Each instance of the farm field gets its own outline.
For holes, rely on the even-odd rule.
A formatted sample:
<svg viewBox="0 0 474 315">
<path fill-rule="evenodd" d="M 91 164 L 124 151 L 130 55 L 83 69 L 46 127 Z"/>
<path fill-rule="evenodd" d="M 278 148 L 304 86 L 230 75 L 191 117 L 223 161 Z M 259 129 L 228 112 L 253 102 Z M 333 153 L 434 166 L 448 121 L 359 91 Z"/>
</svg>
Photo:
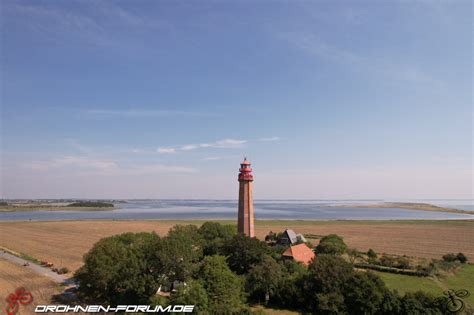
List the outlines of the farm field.
<svg viewBox="0 0 474 315">
<path fill-rule="evenodd" d="M 403 294 L 407 292 L 413 292 L 421 290 L 436 296 L 441 296 L 445 290 L 450 289 L 456 290 L 461 289 L 466 289 L 472 294 L 464 300 L 469 303 L 469 305 L 474 306 L 474 265 L 469 264 L 462 267 L 462 269 L 458 271 L 453 275 L 436 279 L 431 277 L 418 277 L 405 275 L 401 275 L 381 272 L 373 271 L 376 274 L 386 283 L 389 288 L 396 290 L 400 293 Z"/>
<path fill-rule="evenodd" d="M 349 247 L 353 247 L 363 251 L 373 248 L 376 252 L 412 256 L 424 258 L 439 258 L 449 252 L 462 252 L 474 261 L 474 221 L 337 221 L 265 221 L 259 220 L 256 224 L 256 236 L 262 239 L 270 230 L 279 232 L 287 228 L 293 228 L 297 233 L 311 234 L 319 236 L 334 233 L 341 235 Z M 154 231 L 160 235 L 166 234 L 169 228 L 177 224 L 201 224 L 205 221 L 187 221 L 183 220 L 163 221 L 154 220 L 152 221 L 60 221 L 38 222 L 0 222 L 0 245 L 17 252 L 26 254 L 40 260 L 51 261 L 56 267 L 67 267 L 71 270 L 75 270 L 82 265 L 82 256 L 100 239 L 104 237 L 125 232 Z M 228 224 L 235 224 L 235 221 L 219 221 Z M 319 240 L 309 239 L 316 244 Z"/>
<path fill-rule="evenodd" d="M 33 302 L 28 305 L 21 305 L 18 314 L 34 314 L 34 308 L 36 305 L 49 303 L 51 296 L 59 292 L 58 285 L 46 277 L 45 277 L 31 270 L 2 259 L 0 259 L 0 308 L 3 312 L 6 307 L 5 299 L 9 294 L 14 292 L 18 287 L 25 287 L 33 296 Z"/>
</svg>

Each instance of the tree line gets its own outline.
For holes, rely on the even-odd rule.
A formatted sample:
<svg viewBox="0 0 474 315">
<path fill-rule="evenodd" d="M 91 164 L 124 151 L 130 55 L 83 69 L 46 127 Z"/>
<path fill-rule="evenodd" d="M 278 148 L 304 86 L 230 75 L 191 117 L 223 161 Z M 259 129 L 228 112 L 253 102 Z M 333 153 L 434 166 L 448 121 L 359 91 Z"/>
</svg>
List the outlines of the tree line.
<svg viewBox="0 0 474 315">
<path fill-rule="evenodd" d="M 380 278 L 369 272 L 357 272 L 351 264 L 340 256 L 347 248 L 339 236 L 331 235 L 322 239 L 316 249 L 317 255 L 307 268 L 290 259 L 282 256 L 285 246 L 270 246 L 262 241 L 237 234 L 234 226 L 207 222 L 198 228 L 193 225 L 176 225 L 162 238 L 154 233 L 127 233 L 101 239 L 84 257 L 84 265 L 75 272 L 75 280 L 79 285 L 77 294 L 81 302 L 109 305 L 130 304 L 166 305 L 173 304 L 193 304 L 197 314 L 239 314 L 252 313 L 248 305 L 257 303 L 278 308 L 297 310 L 303 313 L 334 314 L 443 314 L 445 310 L 434 302 L 434 297 L 421 292 L 402 295 L 388 289 Z M 176 283 L 170 296 L 156 295 L 158 288 Z"/>
</svg>

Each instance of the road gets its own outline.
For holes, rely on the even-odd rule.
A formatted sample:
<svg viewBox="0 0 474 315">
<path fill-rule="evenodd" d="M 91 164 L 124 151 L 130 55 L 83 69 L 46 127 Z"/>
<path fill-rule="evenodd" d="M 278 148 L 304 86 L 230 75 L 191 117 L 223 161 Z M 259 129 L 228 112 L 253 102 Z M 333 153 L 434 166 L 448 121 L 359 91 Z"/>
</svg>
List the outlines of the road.
<svg viewBox="0 0 474 315">
<path fill-rule="evenodd" d="M 60 275 L 54 272 L 49 268 L 38 265 L 16 256 L 2 250 L 0 250 L 0 259 L 4 259 L 34 271 L 35 272 L 49 278 L 58 283 L 63 284 L 68 286 L 74 284 L 73 280 L 65 275 Z M 25 264 L 29 264 L 28 266 L 24 266 Z"/>
</svg>

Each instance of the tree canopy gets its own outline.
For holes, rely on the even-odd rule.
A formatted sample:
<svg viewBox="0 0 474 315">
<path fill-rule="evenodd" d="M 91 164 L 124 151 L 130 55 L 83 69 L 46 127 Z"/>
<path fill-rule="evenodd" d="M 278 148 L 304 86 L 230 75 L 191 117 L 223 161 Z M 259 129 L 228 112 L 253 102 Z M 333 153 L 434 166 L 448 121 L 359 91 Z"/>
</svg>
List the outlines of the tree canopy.
<svg viewBox="0 0 474 315">
<path fill-rule="evenodd" d="M 246 292 L 248 292 L 251 298 L 257 301 L 265 301 L 265 304 L 268 304 L 269 300 L 276 292 L 282 280 L 284 270 L 282 266 L 270 256 L 266 255 L 260 263 L 251 267 L 246 277 Z"/>
<path fill-rule="evenodd" d="M 227 262 L 232 271 L 233 271 L 240 275 L 249 271 L 252 265 L 258 264 L 262 262 L 265 255 L 270 254 L 270 250 L 266 243 L 257 239 L 241 235 L 237 235 L 226 242 L 223 249 L 223 253 L 227 256 Z"/>
<path fill-rule="evenodd" d="M 244 308 L 243 299 L 243 288 L 241 279 L 229 269 L 226 263 L 225 257 L 216 255 L 214 256 L 206 256 L 200 269 L 197 277 L 202 281 L 204 287 L 208 295 L 208 306 L 210 314 L 237 314 Z"/>
<path fill-rule="evenodd" d="M 319 247 L 320 252 L 307 268 L 291 260 L 286 259 L 279 254 L 281 248 L 267 244 L 257 239 L 234 234 L 236 229 L 216 223 L 205 223 L 199 228 L 192 225 L 176 225 L 162 239 L 153 233 L 127 233 L 101 239 L 84 257 L 84 265 L 75 272 L 75 279 L 79 285 L 78 296 L 83 303 L 116 305 L 121 304 L 146 304 L 159 305 L 193 304 L 198 314 L 238 314 L 248 312 L 245 301 L 260 302 L 276 307 L 288 308 L 308 313 L 327 314 L 384 314 L 391 315 L 414 314 L 442 314 L 444 310 L 435 304 L 434 298 L 421 292 L 401 296 L 389 290 L 380 278 L 369 272 L 355 271 L 352 265 L 339 255 L 347 249 L 338 235 L 329 235 L 321 240 Z M 180 282 L 169 297 L 155 295 L 159 286 L 176 280 Z M 462 260 L 462 255 L 448 255 L 448 259 Z M 223 254 L 214 256 L 215 251 Z"/>
<path fill-rule="evenodd" d="M 163 278 L 169 281 L 186 281 L 198 267 L 197 264 L 203 257 L 203 251 L 204 241 L 202 237 L 199 233 L 197 227 L 193 225 L 177 225 L 171 229 L 166 237 L 164 237 L 157 248 L 156 257 L 160 264 Z"/>
<path fill-rule="evenodd" d="M 316 248 L 316 253 L 321 254 L 342 255 L 347 249 L 346 245 L 341 237 L 335 234 L 329 234 L 331 235 L 324 236 L 320 241 Z"/>
<path fill-rule="evenodd" d="M 236 227 L 232 225 L 223 225 L 219 223 L 215 222 L 204 222 L 199 229 L 199 233 L 204 240 L 205 240 L 205 244 L 203 250 L 205 255 L 212 255 L 221 254 L 223 249 L 224 244 L 232 239 L 236 234 Z"/>
<path fill-rule="evenodd" d="M 160 239 L 155 233 L 127 233 L 105 238 L 96 243 L 93 247 L 84 257 L 84 265 L 75 272 L 75 279 L 79 286 L 78 295 L 87 301 L 98 303 L 107 303 L 113 305 L 120 304 L 147 303 L 149 299 L 157 290 L 157 280 L 159 273 L 150 254 L 150 249 L 154 248 L 160 243 Z"/>
</svg>

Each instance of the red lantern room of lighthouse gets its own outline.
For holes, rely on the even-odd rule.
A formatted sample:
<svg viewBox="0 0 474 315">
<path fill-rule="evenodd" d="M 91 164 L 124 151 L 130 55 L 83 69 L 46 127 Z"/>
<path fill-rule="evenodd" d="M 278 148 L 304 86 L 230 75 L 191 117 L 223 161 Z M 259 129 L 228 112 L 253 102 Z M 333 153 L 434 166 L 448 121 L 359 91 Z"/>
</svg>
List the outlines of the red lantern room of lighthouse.
<svg viewBox="0 0 474 315">
<path fill-rule="evenodd" d="M 254 214 L 252 192 L 252 186 L 253 178 L 251 165 L 249 161 L 245 158 L 241 165 L 238 178 L 239 184 L 239 193 L 238 216 L 238 233 L 244 235 L 251 237 L 254 237 Z"/>
</svg>

